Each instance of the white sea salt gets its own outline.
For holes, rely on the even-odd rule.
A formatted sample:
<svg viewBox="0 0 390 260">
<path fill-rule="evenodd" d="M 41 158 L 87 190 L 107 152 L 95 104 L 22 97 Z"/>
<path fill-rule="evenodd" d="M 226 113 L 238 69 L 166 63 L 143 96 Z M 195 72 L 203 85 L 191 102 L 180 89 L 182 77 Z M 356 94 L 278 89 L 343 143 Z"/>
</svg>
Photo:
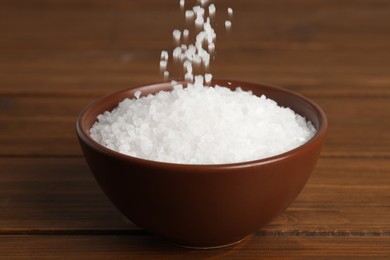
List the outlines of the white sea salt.
<svg viewBox="0 0 390 260">
<path fill-rule="evenodd" d="M 210 4 L 208 8 L 209 12 L 210 17 L 211 16 L 214 16 L 216 12 L 216 8 L 214 4 Z"/>
<path fill-rule="evenodd" d="M 161 70 L 165 70 L 167 67 L 167 61 L 165 60 L 160 60 L 160 68 Z"/>
<path fill-rule="evenodd" d="M 186 72 L 184 76 L 185 80 L 188 81 L 193 81 L 194 77 L 192 73 L 193 72 Z"/>
<path fill-rule="evenodd" d="M 169 59 L 169 55 L 167 51 L 163 50 L 162 52 L 161 50 L 161 60 L 168 60 Z"/>
<path fill-rule="evenodd" d="M 136 92 L 136 99 L 124 99 L 113 111 L 104 113 L 98 116 L 98 120 L 90 130 L 91 136 L 94 140 L 111 149 L 127 155 L 156 161 L 185 164 L 215 164 L 234 163 L 265 158 L 285 152 L 297 147 L 308 141 L 315 133 L 314 127 L 301 116 L 294 113 L 291 109 L 279 107 L 275 101 L 268 99 L 264 96 L 259 97 L 238 88 L 234 91 L 222 86 L 211 87 L 203 86 L 203 76 L 196 76 L 194 84 L 189 84 L 187 88 L 176 84 L 173 91 L 162 91 L 157 94 L 140 97 L 141 92 Z"/>
<path fill-rule="evenodd" d="M 233 9 L 229 7 L 227 10 L 228 12 L 228 14 L 231 18 L 233 15 Z"/>
<path fill-rule="evenodd" d="M 205 76 L 205 81 L 206 83 L 210 83 L 212 79 L 212 74 L 208 73 L 206 73 Z"/>
<path fill-rule="evenodd" d="M 203 6 L 209 1 L 207 0 L 198 0 L 199 3 Z"/>
<path fill-rule="evenodd" d="M 180 55 L 181 53 L 182 55 L 182 49 L 181 47 L 177 47 L 173 50 L 173 54 L 172 55 L 174 59 L 179 59 Z"/>
<path fill-rule="evenodd" d="M 186 20 L 188 20 L 193 19 L 195 14 L 194 11 L 190 10 L 187 10 L 185 13 Z"/>
<path fill-rule="evenodd" d="M 204 16 L 205 11 L 203 7 L 199 6 L 194 6 L 193 9 L 194 12 L 197 17 L 200 16 Z"/>
<path fill-rule="evenodd" d="M 166 81 L 169 77 L 169 71 L 164 71 L 163 76 L 164 74 L 164 78 Z"/>
<path fill-rule="evenodd" d="M 177 29 L 175 29 L 172 34 L 173 34 L 173 39 L 174 37 L 175 42 L 179 43 L 180 41 L 181 35 L 181 31 Z"/>
<path fill-rule="evenodd" d="M 227 20 L 226 22 L 225 20 L 225 28 L 228 30 L 230 30 L 232 26 L 232 22 Z"/>
<path fill-rule="evenodd" d="M 189 31 L 190 30 L 187 29 L 183 30 L 183 38 L 184 40 L 188 40 L 189 35 Z"/>
<path fill-rule="evenodd" d="M 204 23 L 204 17 L 202 16 L 197 16 L 195 20 L 195 24 L 199 29 Z"/>
<path fill-rule="evenodd" d="M 137 98 L 135 99 L 139 99 L 141 95 L 141 91 L 136 91 L 134 94 L 134 96 Z"/>
</svg>

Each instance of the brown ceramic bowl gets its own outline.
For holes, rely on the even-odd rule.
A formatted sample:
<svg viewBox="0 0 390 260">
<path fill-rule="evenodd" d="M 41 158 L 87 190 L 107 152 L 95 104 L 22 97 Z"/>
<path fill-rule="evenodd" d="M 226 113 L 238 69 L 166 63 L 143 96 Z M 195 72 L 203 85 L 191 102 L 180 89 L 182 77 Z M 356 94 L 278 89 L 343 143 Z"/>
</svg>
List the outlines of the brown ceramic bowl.
<svg viewBox="0 0 390 260">
<path fill-rule="evenodd" d="M 211 248 L 229 245 L 240 241 L 269 222 L 284 211 L 301 191 L 316 164 L 327 130 L 327 119 L 322 110 L 315 104 L 302 96 L 287 90 L 253 83 L 217 80 L 212 83 L 235 88 L 239 86 L 246 90 L 250 90 L 257 95 L 263 94 L 277 101 L 279 105 L 289 107 L 312 122 L 317 131 L 316 135 L 305 144 L 291 151 L 269 158 L 241 163 L 212 165 L 188 165 L 157 162 L 131 157 L 105 148 L 90 137 L 89 132 L 98 115 L 117 106 L 125 97 L 132 97 L 137 90 L 141 90 L 143 95 L 171 89 L 171 83 L 160 83 L 122 90 L 99 99 L 87 107 L 80 115 L 77 122 L 77 132 L 82 149 L 91 170 L 102 189 L 115 206 L 134 223 L 174 244 L 196 248 Z"/>
</svg>

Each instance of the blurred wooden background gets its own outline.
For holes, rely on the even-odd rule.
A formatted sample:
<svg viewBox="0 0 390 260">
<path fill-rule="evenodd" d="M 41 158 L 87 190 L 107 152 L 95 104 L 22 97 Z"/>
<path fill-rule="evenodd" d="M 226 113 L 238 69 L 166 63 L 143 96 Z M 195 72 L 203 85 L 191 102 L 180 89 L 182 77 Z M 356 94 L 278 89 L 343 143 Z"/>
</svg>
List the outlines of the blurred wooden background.
<svg viewBox="0 0 390 260">
<path fill-rule="evenodd" d="M 237 246 L 211 251 L 186 250 L 170 246 L 132 224 L 113 208 L 95 182 L 81 154 L 74 130 L 76 117 L 83 107 L 96 97 L 123 88 L 162 80 L 159 70 L 160 50 L 173 48 L 172 30 L 184 27 L 179 1 L 148 0 L 142 1 L 110 0 L 1 0 L 0 5 L 0 257 L 51 257 L 56 256 L 106 258 L 113 257 L 192 258 L 223 257 L 237 258 L 284 257 L 352 257 L 384 258 L 390 254 L 390 2 L 385 0 L 260 0 L 216 1 L 218 15 L 222 18 L 228 5 L 234 9 L 232 32 L 225 33 L 221 19 L 217 26 L 217 53 L 211 68 L 215 78 L 237 79 L 278 85 L 298 92 L 317 102 L 327 113 L 330 125 L 328 138 L 316 170 L 299 197 L 284 214 Z M 187 0 L 187 5 L 196 2 Z"/>
</svg>

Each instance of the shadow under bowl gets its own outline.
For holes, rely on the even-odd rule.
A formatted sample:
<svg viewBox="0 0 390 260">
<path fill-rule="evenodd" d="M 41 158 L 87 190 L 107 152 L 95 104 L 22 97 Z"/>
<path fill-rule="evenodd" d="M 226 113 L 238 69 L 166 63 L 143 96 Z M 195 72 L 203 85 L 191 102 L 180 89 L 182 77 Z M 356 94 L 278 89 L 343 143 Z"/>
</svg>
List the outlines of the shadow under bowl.
<svg viewBox="0 0 390 260">
<path fill-rule="evenodd" d="M 100 98 L 87 107 L 78 117 L 76 129 L 80 144 L 91 171 L 104 192 L 114 205 L 135 224 L 159 236 L 173 244 L 193 248 L 214 248 L 233 244 L 240 241 L 265 225 L 284 211 L 298 195 L 304 186 L 314 168 L 327 132 L 327 120 L 325 114 L 315 103 L 300 95 L 284 89 L 260 84 L 237 81 L 215 80 L 212 85 L 218 84 L 233 89 L 239 86 L 244 90 L 250 90 L 257 96 L 263 95 L 276 101 L 280 106 L 289 107 L 297 113 L 311 121 L 317 132 L 313 138 L 303 145 L 285 153 L 264 159 L 232 164 L 198 165 L 175 164 L 146 160 L 125 155 L 106 148 L 93 140 L 88 133 L 100 114 L 113 109 L 125 98 L 132 98 L 139 89 L 143 95 L 154 94 L 162 90 L 172 90 L 171 83 L 151 84 L 119 91 Z"/>
</svg>

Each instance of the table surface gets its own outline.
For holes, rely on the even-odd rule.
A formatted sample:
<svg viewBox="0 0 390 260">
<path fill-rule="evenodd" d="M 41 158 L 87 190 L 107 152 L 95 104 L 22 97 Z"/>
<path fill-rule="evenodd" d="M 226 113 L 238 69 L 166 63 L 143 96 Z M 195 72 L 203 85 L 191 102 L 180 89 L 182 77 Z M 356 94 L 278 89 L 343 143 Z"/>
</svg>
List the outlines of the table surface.
<svg viewBox="0 0 390 260">
<path fill-rule="evenodd" d="M 160 50 L 173 50 L 172 30 L 185 26 L 178 1 L 72 0 L 0 1 L 0 256 L 42 258 L 60 256 L 94 258 L 206 258 L 286 258 L 354 257 L 386 258 L 390 253 L 390 0 L 349 0 L 343 1 L 315 0 L 289 0 L 277 1 L 259 0 L 217 1 L 219 19 L 224 19 L 224 11 L 230 5 L 234 10 L 232 32 L 225 32 L 221 20 L 217 26 L 217 51 L 211 67 L 214 77 L 245 80 L 276 85 L 301 93 L 319 104 L 327 114 L 330 123 L 328 137 L 316 168 L 301 194 L 283 214 L 236 246 L 215 250 L 189 250 L 171 246 L 131 223 L 112 206 L 94 180 L 81 153 L 75 134 L 75 121 L 82 108 L 99 96 L 122 88 L 163 80 L 159 70 Z"/>
</svg>

